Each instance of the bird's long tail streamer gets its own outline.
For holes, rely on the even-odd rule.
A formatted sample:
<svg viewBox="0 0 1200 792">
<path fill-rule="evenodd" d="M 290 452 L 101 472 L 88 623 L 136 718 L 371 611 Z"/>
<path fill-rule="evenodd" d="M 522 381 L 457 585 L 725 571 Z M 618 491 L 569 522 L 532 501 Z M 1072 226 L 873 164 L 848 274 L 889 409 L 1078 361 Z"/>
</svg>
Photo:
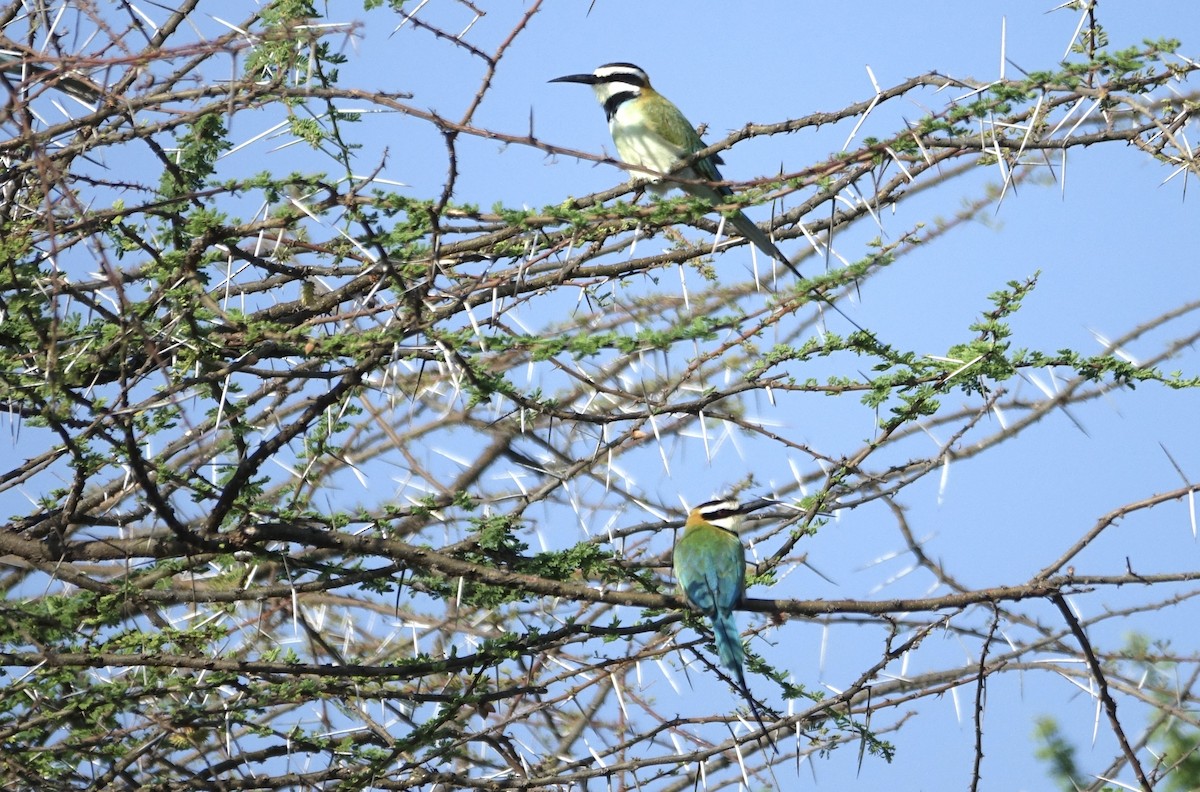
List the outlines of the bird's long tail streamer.
<svg viewBox="0 0 1200 792">
<path fill-rule="evenodd" d="M 778 754 L 778 747 L 764 723 L 754 698 L 750 691 L 744 676 L 744 650 L 733 612 L 718 610 L 713 615 L 712 620 L 715 642 L 721 664 L 732 672 L 735 681 L 748 704 L 752 716 L 774 751 Z"/>
</svg>

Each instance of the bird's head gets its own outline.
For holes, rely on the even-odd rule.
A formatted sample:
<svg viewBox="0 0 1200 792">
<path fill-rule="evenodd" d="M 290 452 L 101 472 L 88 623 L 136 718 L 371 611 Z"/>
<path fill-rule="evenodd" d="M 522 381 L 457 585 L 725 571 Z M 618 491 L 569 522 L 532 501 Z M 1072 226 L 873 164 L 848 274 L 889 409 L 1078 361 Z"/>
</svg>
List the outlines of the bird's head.
<svg viewBox="0 0 1200 792">
<path fill-rule="evenodd" d="M 736 532 L 743 517 L 752 512 L 778 502 L 770 499 L 758 499 L 744 503 L 738 501 L 734 499 L 722 499 L 703 503 L 695 507 L 690 511 L 686 522 L 687 526 L 707 523 L 723 529 Z"/>
<path fill-rule="evenodd" d="M 606 105 L 611 97 L 626 94 L 632 94 L 632 98 L 641 94 L 642 90 L 651 88 L 647 73 L 636 65 L 629 63 L 611 63 L 600 66 L 592 73 L 568 75 L 550 80 L 549 82 L 571 82 L 592 85 L 600 104 Z"/>
</svg>

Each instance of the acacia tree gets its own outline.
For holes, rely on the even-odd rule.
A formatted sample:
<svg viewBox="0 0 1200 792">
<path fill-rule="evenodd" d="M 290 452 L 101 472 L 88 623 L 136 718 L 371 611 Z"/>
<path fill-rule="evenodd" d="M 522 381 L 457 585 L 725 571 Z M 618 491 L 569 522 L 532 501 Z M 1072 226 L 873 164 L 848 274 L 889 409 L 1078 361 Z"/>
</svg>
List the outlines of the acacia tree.
<svg viewBox="0 0 1200 792">
<path fill-rule="evenodd" d="M 986 750 L 986 692 L 1033 668 L 1089 690 L 1114 749 L 1109 767 L 1080 767 L 1054 720 L 1041 725 L 1062 782 L 1098 788 L 1118 775 L 1137 789 L 1177 783 L 1194 763 L 1196 658 L 1163 642 L 1094 642 L 1090 632 L 1112 619 L 1143 633 L 1139 617 L 1176 611 L 1192 601 L 1196 568 L 1093 571 L 1085 552 L 1124 518 L 1192 495 L 1189 480 L 1104 513 L 1030 576 L 981 587 L 926 552 L 905 511 L 909 486 L 1023 441 L 1037 423 L 1115 391 L 1188 392 L 1199 380 L 1179 365 L 1196 338 L 1194 298 L 1143 322 L 1102 352 L 1014 346 L 1011 325 L 1038 278 L 981 284 L 978 318 L 929 356 L 852 314 L 848 299 L 1043 173 L 1048 158 L 1086 147 L 1131 147 L 1166 171 L 1197 171 L 1186 137 L 1195 103 L 1180 87 L 1196 67 L 1167 40 L 1111 51 L 1095 16 L 1086 10 L 1073 54 L 1052 70 L 984 83 L 951 74 L 923 73 L 840 109 L 737 129 L 711 150 L 835 123 L 859 124 L 890 103 L 915 97 L 933 110 L 845 150 L 736 187 L 738 204 L 779 203 L 770 227 L 810 278 L 745 268 L 746 246 L 714 247 L 721 220 L 693 198 L 646 201 L 624 185 L 533 210 L 458 202 L 461 147 L 485 139 L 563 159 L 611 160 L 476 121 L 498 73 L 541 9 L 533 1 L 500 37 L 441 28 L 419 9 L 364 9 L 366 23 L 328 21 L 305 2 L 278 2 L 223 28 L 194 0 L 151 21 L 145 7 L 71 5 L 63 18 L 13 3 L 0 16 L 7 44 L 0 294 L 3 393 L 15 449 L 0 475 L 6 505 L 0 769 L 8 787 L 192 789 L 682 789 L 785 785 L 796 761 L 846 751 L 869 763 L 893 757 L 893 735 L 922 727 L 922 712 L 950 690 L 968 695 L 976 785 Z M 728 491 L 765 488 L 768 462 L 786 459 L 793 476 L 770 487 L 779 505 L 747 528 L 757 589 L 746 602 L 750 678 L 778 753 L 725 689 L 706 626 L 672 588 L 669 529 L 681 523 L 680 503 L 645 482 L 653 469 L 678 479 L 747 447 Z M 834 513 L 874 504 L 887 509 L 903 556 L 936 583 L 928 597 L 798 598 L 787 582 Z M 404 35 L 429 36 L 480 64 L 465 110 L 453 118 L 373 87 L 342 83 L 357 41 L 404 21 Z M 387 179 L 388 163 L 362 153 L 372 122 L 388 113 L 436 134 L 446 176 L 436 192 L 418 196 Z M 786 648 L 806 623 L 826 631 L 872 629 L 878 640 L 854 656 L 845 687 L 825 691 L 792 673 Z M 808 442 L 797 421 L 831 403 L 878 427 L 829 447 Z M 262 172 L 229 154 L 282 141 L 306 148 L 301 167 Z M 884 210 L 933 194 L 927 218 L 872 241 Z M 966 659 L 937 658 L 917 675 L 903 670 L 931 636 L 951 635 L 969 651 Z M 1060 387 L 1034 396 L 1017 384 L 1048 368 Z M 1085 596 L 1119 604 L 1088 618 L 1070 604 Z M 1149 337 L 1158 350 L 1134 362 L 1121 347 Z M 991 186 L 970 180 L 983 168 L 1003 176 Z M 1107 600 L 1136 583 L 1139 599 Z"/>
</svg>

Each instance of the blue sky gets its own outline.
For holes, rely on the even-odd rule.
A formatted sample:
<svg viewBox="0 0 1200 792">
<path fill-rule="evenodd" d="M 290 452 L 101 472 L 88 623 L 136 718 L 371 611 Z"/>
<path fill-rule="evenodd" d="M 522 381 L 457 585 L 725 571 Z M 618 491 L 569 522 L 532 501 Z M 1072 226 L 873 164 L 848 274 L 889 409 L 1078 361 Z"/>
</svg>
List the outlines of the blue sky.
<svg viewBox="0 0 1200 792">
<path fill-rule="evenodd" d="M 955 7 L 774 3 L 736 5 L 600 2 L 588 17 L 579 3 L 547 6 L 506 60 L 478 122 L 521 135 L 533 116 L 536 135 L 547 142 L 596 152 L 613 150 L 603 117 L 588 89 L 545 81 L 613 61 L 636 61 L 694 123 L 708 125 L 710 141 L 749 122 L 770 123 L 867 99 L 873 94 L 870 72 L 883 87 L 928 70 L 981 81 L 1057 67 L 1075 33 L 1080 14 L 1031 3 Z M 1163 185 L 1170 171 L 1135 151 L 1107 146 L 1071 154 L 1064 173 L 1058 160 L 997 207 L 863 286 L 854 319 L 922 352 L 943 355 L 1005 282 L 1041 273 L 1038 287 L 1014 322 L 1015 346 L 1100 352 L 1098 337 L 1115 337 L 1200 291 L 1194 248 L 1196 209 L 1180 177 Z M 1158 444 L 1163 443 L 1190 476 L 1200 475 L 1200 429 L 1195 421 L 1196 396 L 1150 385 L 1049 415 L 1018 440 L 920 481 L 899 498 L 916 535 L 928 539 L 925 549 L 972 586 L 1022 583 L 1112 508 L 1182 484 Z M 1103 769 L 1115 750 L 1103 721 L 1093 740 L 1094 700 L 1053 672 L 1032 669 L 995 677 L 986 700 L 984 789 L 1046 789 L 1049 780 L 1033 756 L 1033 717 L 1052 713 L 1077 741 L 1083 767 Z M 814 778 L 829 789 L 965 789 L 971 773 L 973 687 L 965 686 L 912 708 L 920 713 L 892 738 L 900 749 L 893 765 L 867 759 L 860 771 L 852 749 L 815 763 Z M 878 598 L 946 593 L 923 572 L 907 574 L 903 548 L 887 510 L 877 503 L 841 514 L 806 545 L 810 562 L 837 584 L 833 586 L 802 568 L 770 595 Z M 611 186 L 624 178 L 616 169 L 478 141 L 463 146 L 479 157 L 479 168 L 466 167 L 460 199 L 536 206 Z M 842 688 L 879 655 L 882 631 L 791 623 L 770 633 L 774 645 L 751 644 L 807 684 Z M 1081 556 L 1093 572 L 1121 573 L 1127 556 L 1134 569 L 1195 569 L 1196 553 L 1185 503 L 1131 517 Z M 845 124 L 785 136 L 754 139 L 725 152 L 727 178 L 745 178 L 801 168 L 842 149 L 851 129 Z M 779 453 L 750 451 L 671 471 L 640 471 L 647 487 L 669 500 L 676 489 L 692 504 L 715 494 L 750 465 L 765 482 L 790 480 L 787 462 Z M 1200 8 L 1178 3 L 1113 4 L 1099 7 L 1112 49 L 1139 44 L 1144 38 L 1181 37 L 1187 54 L 1200 48 Z M 811 398 L 802 415 L 784 416 L 761 403 L 762 415 L 781 421 L 800 439 L 832 452 L 853 448 L 874 431 L 870 413 Z M 423 36 L 408 33 L 397 65 L 417 92 L 414 102 L 450 113 L 464 102 L 454 71 L 421 70 Z M 883 236 L 954 213 L 967 190 L 997 177 L 991 170 L 920 197 L 883 218 Z M 1133 628 L 1192 646 L 1196 607 L 1188 605 L 1093 631 L 1111 649 Z M 975 650 L 948 633 L 927 638 L 906 668 L 911 674 L 969 661 Z M 884 134 L 962 92 L 923 95 L 928 104 L 897 103 L 873 114 L 859 135 Z M 418 190 L 438 183 L 440 167 L 406 159 L 400 169 Z M 1075 600 L 1084 616 L 1122 601 L 1108 593 Z M 851 261 L 863 253 L 864 238 L 852 233 L 834 243 Z M 931 430 L 927 448 L 915 440 L 912 453 L 926 452 L 949 432 Z M 1151 354 L 1158 344 L 1141 340 L 1130 347 L 1132 354 Z M 1013 381 L 1007 385 L 1038 398 L 1037 384 Z M 1197 357 L 1191 349 L 1182 357 L 1195 372 Z M 1048 604 L 1030 610 L 1054 621 Z M 488 22 L 503 31 L 512 14 Z M 1143 716 L 1126 709 L 1135 727 Z"/>
<path fill-rule="evenodd" d="M 547 5 L 506 57 L 477 123 L 518 135 L 532 127 L 541 141 L 598 153 L 613 150 L 602 114 L 587 88 L 545 81 L 614 61 L 635 61 L 712 141 L 750 122 L 770 123 L 871 98 L 871 75 L 884 87 L 927 70 L 982 81 L 1057 67 L 1075 33 L 1081 14 L 1046 3 L 940 6 L 770 3 L 736 4 L 599 2 L 588 16 L 585 3 Z M 968 336 L 966 326 L 988 307 L 987 294 L 1040 272 L 1039 285 L 1014 323 L 1014 344 L 1049 351 L 1069 347 L 1091 353 L 1146 320 L 1200 293 L 1195 247 L 1195 188 L 1135 150 L 1110 145 L 1072 153 L 1064 169 L 1057 157 L 999 205 L 864 285 L 850 315 L 895 342 L 935 356 Z M 1162 449 L 1163 444 L 1191 478 L 1200 474 L 1196 394 L 1149 385 L 1048 415 L 1018 439 L 906 488 L 899 500 L 916 536 L 970 587 L 1024 582 L 1111 509 L 1182 484 Z M 984 789 L 1047 789 L 1045 769 L 1033 759 L 1033 717 L 1051 713 L 1070 730 L 1085 768 L 1105 768 L 1116 748 L 1103 720 L 1094 734 L 1095 700 L 1052 671 L 1033 668 L 994 677 L 986 702 Z M 882 598 L 946 593 L 925 572 L 912 572 L 889 510 L 877 502 L 843 513 L 805 545 L 810 560 L 834 585 L 801 567 L 769 596 Z M 899 754 L 891 766 L 869 758 L 860 769 L 853 749 L 815 763 L 814 778 L 829 789 L 965 789 L 971 775 L 973 686 L 965 686 L 911 707 L 920 714 L 893 735 Z M 486 141 L 464 140 L 458 200 L 534 207 L 613 186 L 625 177 L 615 168 Z M 753 646 L 809 686 L 841 688 L 879 656 L 883 631 L 790 622 Z M 1117 574 L 1126 570 L 1196 569 L 1196 551 L 1186 504 L 1180 502 L 1128 518 L 1079 557 L 1080 571 Z M 479 65 L 410 29 L 384 42 L 368 37 L 363 52 L 386 46 L 398 89 L 414 90 L 413 104 L 455 117 L 472 95 Z M 786 484 L 792 477 L 785 453 L 752 447 L 705 460 L 695 452 L 674 455 L 670 476 L 649 454 L 635 474 L 643 487 L 666 502 L 706 500 L 751 468 L 764 484 Z M 747 178 L 803 168 L 842 150 L 852 129 L 845 123 L 790 135 L 750 140 L 724 153 L 726 178 Z M 792 437 L 836 454 L 853 448 L 876 431 L 870 411 L 815 397 L 794 414 L 757 401 L 750 413 L 780 423 Z M 1101 3 L 1100 16 L 1114 50 L 1157 37 L 1182 37 L 1184 54 L 1200 50 L 1200 9 L 1194 3 Z M 839 236 L 834 246 L 851 261 L 864 254 L 869 235 L 892 239 L 916 223 L 948 217 L 998 175 L 984 170 L 885 212 L 881 226 Z M 439 187 L 444 167 L 431 134 L 397 122 L 413 135 L 390 140 L 389 172 L 421 194 Z M 1187 605 L 1092 630 L 1111 650 L 1133 629 L 1194 647 L 1195 606 Z M 950 88 L 878 109 L 857 136 L 884 135 L 964 92 Z M 905 669 L 914 674 L 971 661 L 978 649 L 946 633 L 929 636 Z M 1126 593 L 1105 592 L 1072 600 L 1086 617 L 1123 603 Z M 482 19 L 478 40 L 499 40 L 517 15 L 514 9 Z M 913 438 L 908 453 L 927 454 L 950 430 L 930 429 L 928 439 Z M 1154 333 L 1127 348 L 1134 356 L 1154 354 L 1166 334 Z M 1005 386 L 1039 399 L 1039 383 L 1013 380 Z M 669 704 L 687 712 L 711 706 L 713 696 Z M 1178 366 L 1196 372 L 1196 350 L 1185 350 Z M 1028 610 L 1058 624 L 1048 604 Z M 1125 709 L 1132 726 L 1144 723 L 1144 713 Z M 647 670 L 648 688 L 661 694 L 664 686 Z M 433 15 L 463 11 L 445 3 Z M 1040 385 L 1057 387 L 1046 372 Z"/>
</svg>

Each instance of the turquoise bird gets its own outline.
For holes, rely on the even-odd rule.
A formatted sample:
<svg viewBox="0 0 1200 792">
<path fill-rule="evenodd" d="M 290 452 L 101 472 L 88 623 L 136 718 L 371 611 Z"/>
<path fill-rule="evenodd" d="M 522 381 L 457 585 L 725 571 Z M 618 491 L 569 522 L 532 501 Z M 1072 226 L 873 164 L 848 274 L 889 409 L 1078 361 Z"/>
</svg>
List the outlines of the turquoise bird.
<svg viewBox="0 0 1200 792">
<path fill-rule="evenodd" d="M 719 660 L 731 673 L 750 705 L 753 716 L 761 729 L 766 732 L 744 677 L 744 649 L 733 611 L 743 598 L 745 585 L 745 550 L 736 530 L 745 514 L 777 502 L 772 500 L 760 499 L 742 504 L 735 500 L 727 499 L 703 503 L 691 510 L 686 520 L 683 535 L 675 542 L 673 561 L 676 578 L 687 600 L 711 619 Z"/>
</svg>

